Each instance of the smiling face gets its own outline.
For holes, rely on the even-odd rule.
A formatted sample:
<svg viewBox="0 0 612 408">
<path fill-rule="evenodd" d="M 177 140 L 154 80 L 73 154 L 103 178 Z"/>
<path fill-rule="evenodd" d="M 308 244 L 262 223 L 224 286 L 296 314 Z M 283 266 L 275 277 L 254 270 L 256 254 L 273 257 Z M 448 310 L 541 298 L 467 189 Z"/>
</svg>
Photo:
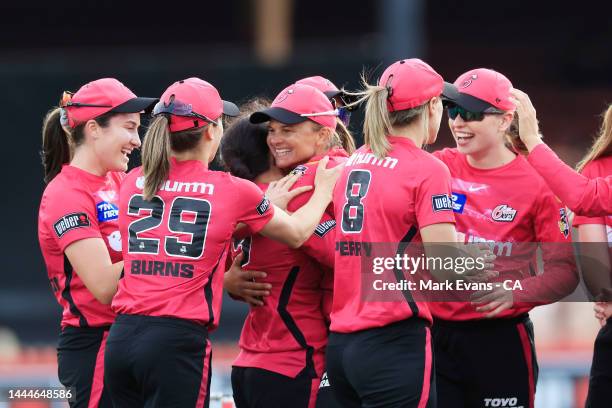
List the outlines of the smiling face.
<svg viewBox="0 0 612 408">
<path fill-rule="evenodd" d="M 95 130 L 95 135 L 93 148 L 102 168 L 106 171 L 127 171 L 128 168 L 129 156 L 134 149 L 140 147 L 141 143 L 138 133 L 138 129 L 140 125 L 140 113 L 126 113 L 113 115 L 109 120 L 108 126 L 104 127 L 96 125 Z"/>
<path fill-rule="evenodd" d="M 284 169 L 291 169 L 297 165 L 305 162 L 314 156 L 324 152 L 329 143 L 329 132 L 324 128 L 317 129 L 316 124 L 309 120 L 296 124 L 290 125 L 284 124 L 275 120 L 271 120 L 268 126 L 267 143 L 273 158 L 277 167 Z"/>
<path fill-rule="evenodd" d="M 454 120 L 449 118 L 449 127 L 455 140 L 459 152 L 466 155 L 486 156 L 490 152 L 494 151 L 504 146 L 504 133 L 508 127 L 512 119 L 512 113 L 507 113 L 503 114 L 486 114 L 482 121 L 466 121 L 458 114 Z"/>
</svg>

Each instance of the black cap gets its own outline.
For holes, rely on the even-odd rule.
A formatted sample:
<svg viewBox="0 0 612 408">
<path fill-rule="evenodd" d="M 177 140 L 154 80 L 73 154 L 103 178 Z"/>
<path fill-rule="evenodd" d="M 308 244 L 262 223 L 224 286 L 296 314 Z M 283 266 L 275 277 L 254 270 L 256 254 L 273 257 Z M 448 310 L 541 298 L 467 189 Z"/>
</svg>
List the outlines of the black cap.
<svg viewBox="0 0 612 408">
<path fill-rule="evenodd" d="M 223 104 L 223 114 L 233 117 L 239 116 L 240 114 L 239 108 L 233 103 L 228 101 L 222 100 Z"/>
<path fill-rule="evenodd" d="M 108 112 L 121 113 L 137 113 L 142 111 L 149 112 L 151 111 L 154 105 L 158 102 L 158 98 L 137 97 L 129 100 L 113 108 Z"/>
<path fill-rule="evenodd" d="M 443 101 L 451 102 L 469 111 L 474 112 L 492 113 L 497 112 L 501 112 L 498 108 L 485 101 L 465 93 L 461 93 L 454 84 L 445 82 L 442 94 Z"/>
<path fill-rule="evenodd" d="M 256 124 L 266 122 L 272 119 L 280 122 L 286 124 L 290 125 L 300 123 L 309 119 L 307 118 L 283 108 L 277 107 L 271 107 L 258 112 L 254 112 L 249 118 L 251 123 Z"/>
</svg>

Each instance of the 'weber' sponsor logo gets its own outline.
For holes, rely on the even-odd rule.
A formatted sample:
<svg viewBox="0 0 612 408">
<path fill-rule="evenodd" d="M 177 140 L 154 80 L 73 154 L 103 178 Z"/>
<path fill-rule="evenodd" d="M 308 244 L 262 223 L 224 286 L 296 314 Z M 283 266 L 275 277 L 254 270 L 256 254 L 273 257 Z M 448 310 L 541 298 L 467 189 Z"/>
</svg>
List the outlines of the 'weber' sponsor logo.
<svg viewBox="0 0 612 408">
<path fill-rule="evenodd" d="M 72 213 L 64 216 L 54 223 L 54 229 L 57 236 L 60 237 L 64 235 L 67 231 L 78 228 L 83 227 L 90 226 L 90 222 L 86 213 Z"/>
</svg>

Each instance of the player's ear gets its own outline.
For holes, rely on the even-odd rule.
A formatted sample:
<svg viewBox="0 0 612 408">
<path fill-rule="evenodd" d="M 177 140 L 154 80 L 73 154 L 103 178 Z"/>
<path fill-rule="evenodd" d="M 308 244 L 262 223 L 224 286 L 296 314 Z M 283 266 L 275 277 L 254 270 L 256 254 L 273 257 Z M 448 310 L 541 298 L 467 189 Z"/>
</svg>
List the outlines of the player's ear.
<svg viewBox="0 0 612 408">
<path fill-rule="evenodd" d="M 99 137 L 98 131 L 100 126 L 98 124 L 95 120 L 91 119 L 84 124 L 84 129 L 85 135 L 91 135 L 91 137 L 96 141 Z"/>
<path fill-rule="evenodd" d="M 438 105 L 441 105 L 441 99 L 438 97 L 432 97 L 434 98 L 430 99 L 427 105 L 427 108 L 429 116 L 434 116 L 436 113 L 438 109 Z"/>
<path fill-rule="evenodd" d="M 330 145 L 332 139 L 333 131 L 331 128 L 327 127 L 321 126 L 318 131 L 317 140 L 316 138 L 316 143 L 318 147 L 326 147 Z"/>
<path fill-rule="evenodd" d="M 505 133 L 508 129 L 512 123 L 514 116 L 514 112 L 505 112 L 502 116 L 501 114 L 502 119 L 499 126 L 499 131 L 503 133 Z"/>
<path fill-rule="evenodd" d="M 202 133 L 202 137 L 206 139 L 207 141 L 215 139 L 214 138 L 214 130 L 215 126 L 213 124 L 209 124 L 203 128 Z"/>
</svg>

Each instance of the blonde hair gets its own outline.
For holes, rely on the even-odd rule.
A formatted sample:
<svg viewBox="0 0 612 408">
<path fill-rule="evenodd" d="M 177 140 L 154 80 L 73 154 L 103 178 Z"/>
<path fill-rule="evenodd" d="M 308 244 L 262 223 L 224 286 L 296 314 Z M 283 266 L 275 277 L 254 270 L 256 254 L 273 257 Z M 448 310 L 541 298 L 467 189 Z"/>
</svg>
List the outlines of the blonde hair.
<svg viewBox="0 0 612 408">
<path fill-rule="evenodd" d="M 354 139 L 352 135 L 346 126 L 339 120 L 337 120 L 336 128 L 333 132 L 330 139 L 329 148 L 336 147 L 341 147 L 350 155 L 355 151 L 356 147 Z M 325 127 L 317 122 L 311 121 L 314 130 L 317 131 Z"/>
<path fill-rule="evenodd" d="M 612 155 L 612 104 L 610 104 L 602 114 L 602 122 L 597 136 L 590 150 L 576 166 L 577 171 L 582 171 L 588 163 L 601 157 Z"/>
<path fill-rule="evenodd" d="M 210 124 L 203 127 L 171 133 L 169 129 L 169 118 L 163 114 L 154 118 L 146 132 L 143 143 L 141 156 L 142 160 L 143 173 L 145 180 L 143 192 L 145 200 L 149 200 L 154 196 L 161 186 L 167 179 L 170 169 L 170 157 L 172 151 L 181 152 L 189 150 L 195 147 L 199 142 L 205 129 L 207 129 Z"/>
<path fill-rule="evenodd" d="M 387 102 L 389 95 L 389 91 L 386 87 L 368 84 L 365 74 L 361 74 L 361 79 L 363 90 L 359 92 L 346 93 L 359 98 L 347 106 L 351 107 L 366 102 L 365 109 L 363 131 L 365 144 L 369 146 L 374 155 L 380 159 L 386 157 L 391 147 L 387 137 L 392 131 L 393 127 L 404 126 L 408 125 L 412 123 L 422 116 L 424 117 L 424 126 L 426 130 L 429 124 L 427 115 L 424 114 L 429 103 L 429 100 L 423 104 L 413 108 L 404 110 L 389 112 L 387 108 Z"/>
</svg>

